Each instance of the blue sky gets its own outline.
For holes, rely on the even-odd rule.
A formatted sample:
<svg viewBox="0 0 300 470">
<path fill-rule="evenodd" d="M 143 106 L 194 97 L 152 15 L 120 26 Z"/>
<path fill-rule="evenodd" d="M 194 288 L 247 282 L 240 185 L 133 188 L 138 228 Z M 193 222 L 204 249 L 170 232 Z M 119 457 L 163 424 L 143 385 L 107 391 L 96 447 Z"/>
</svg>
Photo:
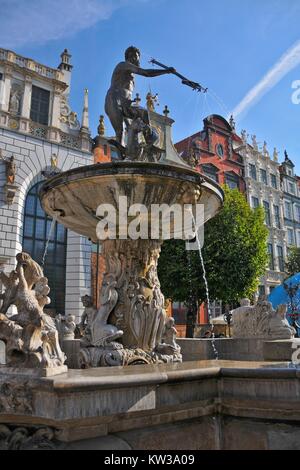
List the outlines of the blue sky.
<svg viewBox="0 0 300 470">
<path fill-rule="evenodd" d="M 182 85 L 179 79 L 171 75 L 150 79 L 139 77 L 136 81 L 136 89 L 143 98 L 150 89 L 159 95 L 160 111 L 167 103 L 171 111 L 170 116 L 175 119 L 173 134 L 175 142 L 201 129 L 203 118 L 211 113 L 226 115 L 236 109 L 237 130 L 246 129 L 249 134 L 256 134 L 259 142 L 267 141 L 270 151 L 275 145 L 279 150 L 282 159 L 285 147 L 300 173 L 300 105 L 292 104 L 292 83 L 300 78 L 300 0 L 215 0 L 211 2 L 197 0 L 0 0 L 0 46 L 54 67 L 59 64 L 59 55 L 66 46 L 72 54 L 73 71 L 71 101 L 75 111 L 81 113 L 83 98 L 83 88 L 88 87 L 90 100 L 90 123 L 93 134 L 96 134 L 99 114 L 103 113 L 105 95 L 108 88 L 112 71 L 117 62 L 122 60 L 124 50 L 130 45 L 136 45 L 142 51 L 142 66 L 151 67 L 147 62 L 152 57 L 175 68 L 190 79 L 200 82 L 209 88 L 208 95 L 199 94 Z M 108 133 L 112 132 L 106 119 Z M 245 98 L 254 87 L 252 93 Z"/>
</svg>

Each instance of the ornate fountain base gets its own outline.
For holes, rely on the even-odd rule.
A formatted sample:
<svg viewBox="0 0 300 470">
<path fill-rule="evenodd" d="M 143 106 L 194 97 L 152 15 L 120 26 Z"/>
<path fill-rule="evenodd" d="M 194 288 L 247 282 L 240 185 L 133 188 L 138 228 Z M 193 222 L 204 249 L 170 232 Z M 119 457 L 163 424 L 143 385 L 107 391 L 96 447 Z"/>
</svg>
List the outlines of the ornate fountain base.
<svg viewBox="0 0 300 470">
<path fill-rule="evenodd" d="M 216 183 L 183 164 L 178 156 L 177 164 L 170 164 L 166 162 L 130 161 L 116 161 L 88 166 L 62 173 L 47 181 L 40 192 L 41 203 L 45 211 L 66 227 L 96 242 L 102 238 L 98 233 L 100 219 L 103 207 L 111 206 L 115 209 L 117 237 L 128 230 L 130 239 L 107 240 L 102 243 L 102 252 L 106 261 L 106 272 L 100 294 L 100 310 L 95 309 L 88 298 L 83 299 L 86 309 L 83 317 L 87 322 L 80 355 L 80 362 L 82 367 L 105 365 L 121 365 L 133 363 L 141 363 L 176 362 L 181 361 L 180 349 L 175 341 L 176 333 L 173 320 L 167 318 L 164 306 L 164 300 L 157 275 L 157 265 L 161 244 L 160 240 L 148 239 L 131 240 L 130 229 L 143 231 L 142 224 L 131 219 L 128 208 L 146 206 L 147 212 L 140 211 L 141 221 L 146 222 L 149 229 L 156 228 L 156 223 L 152 218 L 152 204 L 170 208 L 175 204 L 183 210 L 186 205 L 203 204 L 203 223 L 212 218 L 222 206 L 223 192 Z M 170 236 L 176 238 L 182 235 L 182 223 L 179 229 L 170 214 Z M 158 237 L 164 238 L 160 229 L 161 225 L 158 218 Z M 128 220 L 119 216 L 125 212 L 128 216 Z M 170 141 L 168 152 L 173 148 Z"/>
<path fill-rule="evenodd" d="M 107 271 L 104 276 L 100 296 L 101 307 L 94 314 L 86 329 L 85 335 L 81 345 L 86 346 L 81 349 L 79 362 L 82 368 L 104 366 L 115 366 L 120 365 L 181 362 L 180 347 L 175 343 L 176 333 L 173 322 L 166 316 L 164 297 L 160 289 L 160 285 L 157 274 L 157 266 L 161 245 L 161 241 L 147 240 L 106 240 L 102 245 Z"/>
</svg>

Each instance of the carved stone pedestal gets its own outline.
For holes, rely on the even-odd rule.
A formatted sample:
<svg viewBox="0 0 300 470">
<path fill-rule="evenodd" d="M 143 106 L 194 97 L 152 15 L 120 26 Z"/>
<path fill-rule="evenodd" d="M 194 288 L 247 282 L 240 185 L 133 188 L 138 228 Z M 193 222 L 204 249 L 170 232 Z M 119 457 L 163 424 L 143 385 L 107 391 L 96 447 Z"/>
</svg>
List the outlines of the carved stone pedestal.
<svg viewBox="0 0 300 470">
<path fill-rule="evenodd" d="M 161 245 L 161 241 L 151 240 L 107 240 L 102 244 L 106 265 L 106 269 L 100 294 L 100 309 L 96 312 L 94 320 L 89 329 L 89 344 L 83 341 L 84 348 L 80 352 L 80 360 L 81 368 L 114 365 L 126 365 L 137 363 L 181 362 L 180 348 L 175 344 L 168 344 L 161 342 L 166 323 L 166 313 L 164 307 L 164 297 L 161 292 L 157 272 L 157 266 Z"/>
</svg>

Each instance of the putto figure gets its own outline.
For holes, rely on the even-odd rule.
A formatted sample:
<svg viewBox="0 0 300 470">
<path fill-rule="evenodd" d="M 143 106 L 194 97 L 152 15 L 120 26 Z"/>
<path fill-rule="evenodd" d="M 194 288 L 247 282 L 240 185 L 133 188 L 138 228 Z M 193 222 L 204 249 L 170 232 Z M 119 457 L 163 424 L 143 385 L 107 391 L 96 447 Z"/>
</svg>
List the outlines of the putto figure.
<svg viewBox="0 0 300 470">
<path fill-rule="evenodd" d="M 147 110 L 132 105 L 133 102 L 132 95 L 134 87 L 134 75 L 137 74 L 146 77 L 155 77 L 166 74 L 174 73 L 175 69 L 171 67 L 163 70 L 144 69 L 140 67 L 140 51 L 136 47 L 130 46 L 125 52 L 125 61 L 119 63 L 114 70 L 111 81 L 111 85 L 107 93 L 105 103 L 105 110 L 116 133 L 116 139 L 118 143 L 125 147 L 125 132 L 129 127 L 133 119 L 140 117 L 146 124 L 149 124 Z"/>
</svg>

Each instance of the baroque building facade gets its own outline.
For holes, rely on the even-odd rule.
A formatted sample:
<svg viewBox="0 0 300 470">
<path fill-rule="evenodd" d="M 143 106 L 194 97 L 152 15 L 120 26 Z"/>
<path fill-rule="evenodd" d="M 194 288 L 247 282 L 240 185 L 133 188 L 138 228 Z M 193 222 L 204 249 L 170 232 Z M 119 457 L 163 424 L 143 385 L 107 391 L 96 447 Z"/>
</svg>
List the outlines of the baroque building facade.
<svg viewBox="0 0 300 470">
<path fill-rule="evenodd" d="M 91 246 L 89 241 L 58 224 L 47 216 L 40 205 L 38 195 L 40 185 L 51 175 L 93 162 L 88 119 L 88 91 L 84 91 L 82 119 L 80 123 L 76 114 L 70 107 L 69 100 L 72 71 L 71 56 L 67 50 L 63 51 L 58 68 L 49 67 L 5 49 L 0 49 L 0 224 L 1 231 L 0 248 L 0 268 L 8 272 L 15 267 L 15 255 L 22 250 L 29 252 L 35 260 L 43 265 L 45 274 L 49 279 L 51 303 L 49 307 L 53 310 L 53 314 L 64 313 L 73 314 L 78 321 L 82 311 L 81 296 L 90 292 L 90 268 Z"/>
<path fill-rule="evenodd" d="M 242 131 L 242 145 L 236 146 L 236 151 L 242 155 L 244 163 L 245 173 L 246 195 L 249 205 L 253 208 L 260 206 L 264 208 L 265 214 L 265 222 L 269 232 L 268 244 L 269 262 L 269 266 L 265 274 L 260 280 L 259 293 L 263 295 L 268 295 L 276 286 L 280 285 L 285 277 L 285 260 L 287 252 L 285 229 L 285 224 L 280 174 L 280 165 L 278 161 L 278 153 L 275 148 L 271 157 L 265 141 L 260 149 L 255 135 L 251 136 L 252 142 L 251 146 L 247 141 L 247 137 L 246 131 Z"/>
<path fill-rule="evenodd" d="M 285 157 L 283 162 L 280 167 L 280 173 L 283 197 L 284 221 L 286 229 L 286 233 L 287 255 L 290 247 L 295 246 L 300 247 L 300 194 L 299 179 L 296 175 L 294 170 L 295 166 L 291 159 L 289 157 L 285 150 Z"/>
</svg>

